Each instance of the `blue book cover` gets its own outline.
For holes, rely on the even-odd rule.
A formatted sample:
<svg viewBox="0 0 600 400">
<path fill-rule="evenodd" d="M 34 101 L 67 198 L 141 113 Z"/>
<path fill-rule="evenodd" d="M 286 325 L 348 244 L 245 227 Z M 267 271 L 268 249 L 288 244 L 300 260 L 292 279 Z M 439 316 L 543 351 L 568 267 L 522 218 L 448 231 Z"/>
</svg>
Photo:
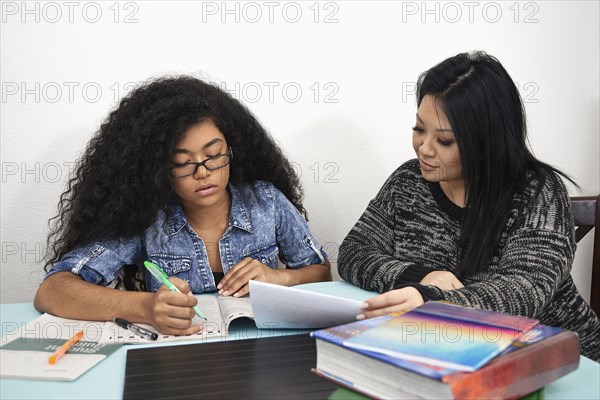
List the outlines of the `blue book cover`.
<svg viewBox="0 0 600 400">
<path fill-rule="evenodd" d="M 317 339 L 321 339 L 338 345 L 344 348 L 344 341 L 360 333 L 383 324 L 393 318 L 391 315 L 384 316 L 358 321 L 334 327 L 312 332 L 310 335 Z M 435 379 L 439 379 L 443 376 L 450 373 L 457 372 L 454 369 L 439 367 L 423 363 L 416 362 L 389 356 L 385 354 L 363 350 L 350 349 L 395 366 L 421 374 Z"/>
<path fill-rule="evenodd" d="M 369 319 L 314 332 L 313 337 L 328 341 L 402 368 L 436 379 L 457 371 L 473 371 L 479 369 L 493 358 L 512 347 L 519 348 L 512 344 L 537 324 L 536 320 L 524 317 L 457 306 L 440 302 L 429 302 L 419 308 L 401 315 L 395 314 Z"/>
</svg>

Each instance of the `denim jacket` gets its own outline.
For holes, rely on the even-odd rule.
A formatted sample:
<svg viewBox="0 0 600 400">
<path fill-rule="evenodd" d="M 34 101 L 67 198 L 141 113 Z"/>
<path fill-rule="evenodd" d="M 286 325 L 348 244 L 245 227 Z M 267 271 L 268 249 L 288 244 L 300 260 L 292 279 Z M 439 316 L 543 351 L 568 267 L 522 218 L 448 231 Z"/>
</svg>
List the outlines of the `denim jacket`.
<svg viewBox="0 0 600 400">
<path fill-rule="evenodd" d="M 136 264 L 141 267 L 146 259 L 160 266 L 167 274 L 187 281 L 194 293 L 216 291 L 213 275 L 209 265 L 206 245 L 187 222 L 180 205 L 177 200 L 169 205 L 166 213 L 160 211 L 154 224 L 142 235 L 120 241 L 94 242 L 71 251 L 52 267 L 46 277 L 60 271 L 70 271 L 90 283 L 107 286 L 117 278 L 124 264 Z M 321 245 L 316 242 L 304 218 L 282 193 L 269 182 L 256 181 L 238 186 L 228 185 L 232 200 L 231 211 L 228 226 L 222 238 L 218 243 L 223 270 L 225 274 L 235 265 L 246 257 L 253 258 L 274 269 L 278 268 L 278 259 L 288 268 L 298 268 L 309 265 L 322 263 L 328 258 Z M 162 285 L 144 269 L 147 290 L 157 291 Z"/>
</svg>

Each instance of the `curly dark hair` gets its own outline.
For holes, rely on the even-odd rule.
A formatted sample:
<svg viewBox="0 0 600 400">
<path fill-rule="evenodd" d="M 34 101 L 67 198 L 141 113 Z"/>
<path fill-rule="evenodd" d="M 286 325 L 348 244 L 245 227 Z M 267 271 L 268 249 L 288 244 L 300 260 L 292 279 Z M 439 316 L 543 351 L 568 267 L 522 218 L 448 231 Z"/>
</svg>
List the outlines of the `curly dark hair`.
<svg viewBox="0 0 600 400">
<path fill-rule="evenodd" d="M 117 108 L 111 112 L 90 141 L 58 202 L 58 214 L 49 221 L 48 250 L 45 267 L 46 272 L 67 253 L 80 246 L 99 240 L 123 240 L 142 234 L 154 223 L 159 211 L 166 210 L 169 200 L 176 196 L 171 188 L 168 169 L 175 147 L 189 128 L 205 120 L 211 120 L 223 134 L 235 155 L 230 167 L 230 180 L 233 184 L 261 180 L 272 182 L 306 218 L 306 212 L 302 204 L 303 192 L 299 179 L 292 166 L 273 139 L 246 107 L 215 84 L 211 84 L 190 76 L 169 76 L 146 82 L 123 98 Z M 145 289 L 136 266 L 125 266 L 117 281 L 117 287 L 124 286 L 127 290 Z"/>
</svg>

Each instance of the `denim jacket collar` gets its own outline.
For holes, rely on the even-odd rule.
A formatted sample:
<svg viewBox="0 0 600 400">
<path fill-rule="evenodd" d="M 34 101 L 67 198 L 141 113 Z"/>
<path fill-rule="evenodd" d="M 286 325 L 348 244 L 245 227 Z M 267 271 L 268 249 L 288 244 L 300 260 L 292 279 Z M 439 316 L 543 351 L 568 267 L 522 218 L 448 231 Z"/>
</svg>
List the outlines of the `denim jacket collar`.
<svg viewBox="0 0 600 400">
<path fill-rule="evenodd" d="M 252 224 L 246 210 L 246 205 L 245 205 L 238 189 L 230 183 L 228 185 L 228 189 L 231 195 L 232 202 L 231 209 L 231 218 L 233 227 L 245 230 L 251 234 L 253 231 Z M 179 232 L 187 223 L 184 213 L 178 200 L 176 199 L 170 202 L 168 206 L 167 229 L 166 233 L 170 236 Z"/>
</svg>

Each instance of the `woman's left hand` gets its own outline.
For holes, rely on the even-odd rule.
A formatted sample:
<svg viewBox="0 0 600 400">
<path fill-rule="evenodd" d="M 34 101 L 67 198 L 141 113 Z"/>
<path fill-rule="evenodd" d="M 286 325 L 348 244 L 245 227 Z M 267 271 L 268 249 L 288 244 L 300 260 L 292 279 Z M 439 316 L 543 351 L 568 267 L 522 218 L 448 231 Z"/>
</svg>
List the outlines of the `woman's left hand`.
<svg viewBox="0 0 600 400">
<path fill-rule="evenodd" d="M 425 303 L 424 302 L 423 298 L 417 289 L 413 287 L 405 287 L 403 288 L 393 290 L 372 298 L 366 301 L 363 306 L 363 313 L 358 315 L 357 320 L 384 315 L 394 312 L 404 312 L 409 311 Z"/>
<path fill-rule="evenodd" d="M 226 274 L 217 287 L 219 295 L 227 296 L 232 295 L 235 297 L 240 297 L 246 295 L 249 291 L 249 287 L 248 283 L 250 279 L 259 281 L 279 284 L 279 272 L 271 268 L 257 260 L 250 258 L 246 258 L 237 264 Z"/>
<path fill-rule="evenodd" d="M 437 287 L 442 290 L 453 290 L 462 288 L 465 286 L 458 279 L 454 274 L 448 271 L 432 271 L 425 276 L 419 283 L 426 286 L 432 285 Z"/>
</svg>

